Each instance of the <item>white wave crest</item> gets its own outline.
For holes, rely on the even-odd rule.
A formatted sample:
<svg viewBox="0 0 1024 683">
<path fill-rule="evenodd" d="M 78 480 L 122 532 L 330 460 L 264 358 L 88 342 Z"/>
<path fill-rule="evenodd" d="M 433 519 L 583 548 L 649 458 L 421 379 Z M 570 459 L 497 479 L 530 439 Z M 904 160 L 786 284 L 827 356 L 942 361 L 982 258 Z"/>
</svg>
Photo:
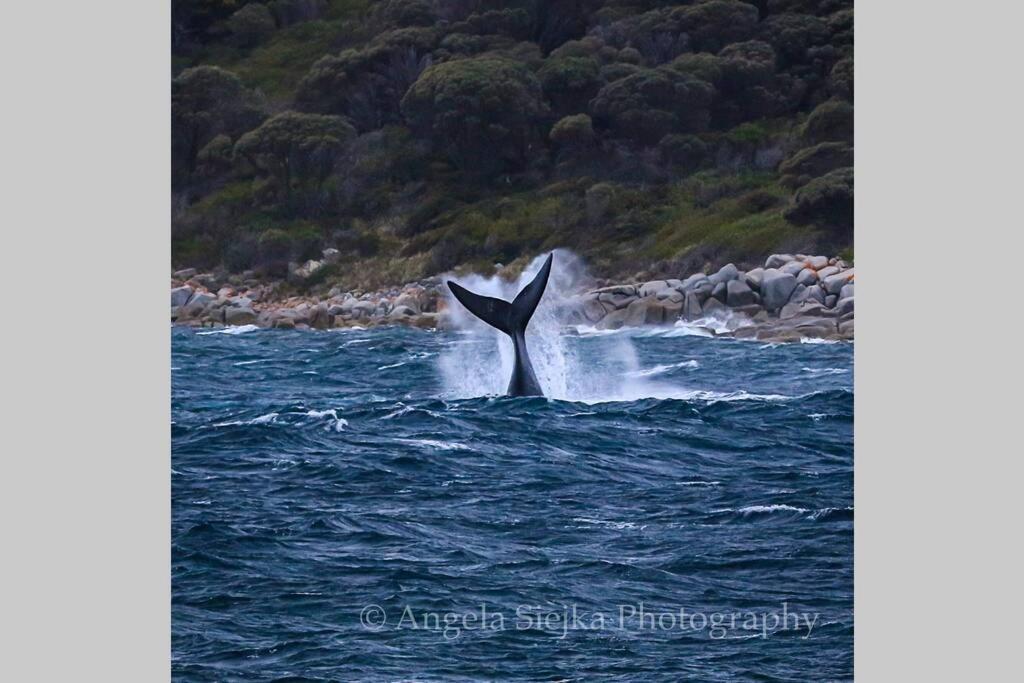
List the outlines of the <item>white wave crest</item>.
<svg viewBox="0 0 1024 683">
<path fill-rule="evenodd" d="M 219 329 L 197 332 L 197 336 L 204 336 L 218 334 L 236 335 L 256 331 L 260 329 L 257 325 L 251 324 L 236 326 L 230 326 Z"/>
</svg>

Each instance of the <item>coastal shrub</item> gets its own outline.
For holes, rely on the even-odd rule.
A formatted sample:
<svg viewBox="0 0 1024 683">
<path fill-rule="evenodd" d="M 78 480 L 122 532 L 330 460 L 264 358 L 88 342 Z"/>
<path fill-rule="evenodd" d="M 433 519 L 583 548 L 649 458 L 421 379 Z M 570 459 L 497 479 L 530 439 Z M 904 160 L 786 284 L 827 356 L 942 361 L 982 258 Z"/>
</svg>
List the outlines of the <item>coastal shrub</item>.
<svg viewBox="0 0 1024 683">
<path fill-rule="evenodd" d="M 552 142 L 561 147 L 570 148 L 581 148 L 590 144 L 594 138 L 594 134 L 591 117 L 584 113 L 565 117 L 557 122 L 552 128 L 549 136 Z"/>
<path fill-rule="evenodd" d="M 267 5 L 279 26 L 284 27 L 321 18 L 325 13 L 328 7 L 328 0 L 271 0 Z"/>
<path fill-rule="evenodd" d="M 804 125 L 802 135 L 808 144 L 817 144 L 823 142 L 836 141 L 852 143 L 854 131 L 853 106 L 845 101 L 833 99 L 822 103 L 812 111 Z"/>
<path fill-rule="evenodd" d="M 281 277 L 287 274 L 288 263 L 291 256 L 291 237 L 284 230 L 272 228 L 264 231 L 259 235 L 257 242 L 258 265 L 272 276 Z"/>
<path fill-rule="evenodd" d="M 384 0 L 375 4 L 373 11 L 373 18 L 386 25 L 398 28 L 403 28 L 417 26 L 431 26 L 437 21 L 437 16 L 431 4 L 425 0 Z"/>
<path fill-rule="evenodd" d="M 683 173 L 689 173 L 701 167 L 708 155 L 707 145 L 697 136 L 693 135 L 670 134 L 665 136 L 658 144 L 658 152 L 663 163 L 674 168 Z"/>
<path fill-rule="evenodd" d="M 237 44 L 242 47 L 249 47 L 264 41 L 276 28 L 276 22 L 270 9 L 264 4 L 253 2 L 243 6 L 228 19 L 227 26 Z"/>
<path fill-rule="evenodd" d="M 285 196 L 290 197 L 294 183 L 312 179 L 321 184 L 333 168 L 335 160 L 345 143 L 355 136 L 355 129 L 342 117 L 300 113 L 287 111 L 270 118 L 254 130 L 243 135 L 235 145 L 235 154 L 245 158 L 258 169 L 272 177 L 284 190 Z"/>
<path fill-rule="evenodd" d="M 367 48 L 346 50 L 337 55 L 329 55 L 317 60 L 300 82 L 296 94 L 296 101 L 300 110 L 345 115 L 362 131 L 372 130 L 388 124 L 401 123 L 399 107 L 402 98 L 408 89 L 431 62 L 430 53 L 437 43 L 437 35 L 432 29 L 408 28 L 381 34 Z"/>
<path fill-rule="evenodd" d="M 709 0 L 688 5 L 656 9 L 637 15 L 630 16 L 595 29 L 595 34 L 610 45 L 621 48 L 634 48 L 641 54 L 647 63 L 655 65 L 665 63 L 685 52 L 717 52 L 730 43 L 744 41 L 753 37 L 758 25 L 758 10 L 753 5 L 735 0 Z"/>
<path fill-rule="evenodd" d="M 784 184 L 795 188 L 805 184 L 814 177 L 818 177 L 838 168 L 853 166 L 853 150 L 848 144 L 841 142 L 826 142 L 800 150 L 780 164 L 778 169 Z"/>
<path fill-rule="evenodd" d="M 769 16 L 760 25 L 760 38 L 774 48 L 778 56 L 780 68 L 807 63 L 810 49 L 827 43 L 830 37 L 830 30 L 825 20 L 809 14 L 785 13 Z"/>
<path fill-rule="evenodd" d="M 199 152 L 214 138 L 223 134 L 232 138 L 257 125 L 264 117 L 264 103 L 260 95 L 246 88 L 235 74 L 218 67 L 201 66 L 185 70 L 172 80 L 171 96 L 172 142 L 172 178 L 175 185 L 187 182 L 194 171 Z"/>
<path fill-rule="evenodd" d="M 713 87 L 704 80 L 666 68 L 646 69 L 604 86 L 590 104 L 595 123 L 611 132 L 615 136 L 631 139 L 644 144 L 654 145 L 667 134 L 673 132 L 685 133 L 705 131 L 709 122 Z"/>
<path fill-rule="evenodd" d="M 792 204 L 785 212 L 786 219 L 797 225 L 811 224 L 822 228 L 841 241 L 852 238 L 854 210 L 854 172 L 852 166 L 833 171 L 821 177 L 812 180 L 798 190 L 794 196 Z"/>
<path fill-rule="evenodd" d="M 548 112 L 538 80 L 520 64 L 504 58 L 481 57 L 452 61 L 432 66 L 424 71 L 402 99 L 401 108 L 412 129 L 419 135 L 430 139 L 437 150 L 446 155 L 456 166 L 472 176 L 485 177 L 506 170 L 515 170 L 524 167 L 529 149 L 539 143 L 539 127 Z"/>
<path fill-rule="evenodd" d="M 586 111 L 587 104 L 597 93 L 603 83 L 600 73 L 600 68 L 596 60 L 590 57 L 566 57 L 546 60 L 537 75 L 540 80 L 544 95 L 551 104 L 554 115 L 564 116 Z"/>
<path fill-rule="evenodd" d="M 837 62 L 832 69 L 829 76 L 829 88 L 831 93 L 835 96 L 843 99 L 852 102 L 854 98 L 854 63 L 852 58 L 846 58 Z"/>
</svg>

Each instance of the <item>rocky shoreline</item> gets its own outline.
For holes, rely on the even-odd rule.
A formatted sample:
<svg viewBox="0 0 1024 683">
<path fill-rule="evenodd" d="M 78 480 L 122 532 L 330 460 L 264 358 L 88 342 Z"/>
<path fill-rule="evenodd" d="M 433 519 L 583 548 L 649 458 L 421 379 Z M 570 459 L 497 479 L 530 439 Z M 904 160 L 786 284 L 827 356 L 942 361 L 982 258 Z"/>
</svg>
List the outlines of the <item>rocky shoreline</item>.
<svg viewBox="0 0 1024 683">
<path fill-rule="evenodd" d="M 798 341 L 802 339 L 847 340 L 854 339 L 854 268 L 838 258 L 773 253 L 762 266 L 744 271 L 729 263 L 714 273 L 695 273 L 683 279 L 669 279 L 627 284 L 615 284 L 579 292 L 558 300 L 559 317 L 567 325 L 591 326 L 604 330 L 645 326 L 685 326 L 697 334 L 775 341 Z M 285 296 L 280 283 L 262 283 L 255 279 L 233 276 L 224 278 L 187 269 L 174 272 L 171 282 L 171 321 L 176 324 L 209 327 L 250 325 L 289 329 L 320 329 L 398 325 L 445 329 L 452 326 L 440 277 L 377 292 L 343 291 L 336 287 L 319 296 Z M 316 269 L 318 261 L 301 266 L 307 273 Z"/>
</svg>

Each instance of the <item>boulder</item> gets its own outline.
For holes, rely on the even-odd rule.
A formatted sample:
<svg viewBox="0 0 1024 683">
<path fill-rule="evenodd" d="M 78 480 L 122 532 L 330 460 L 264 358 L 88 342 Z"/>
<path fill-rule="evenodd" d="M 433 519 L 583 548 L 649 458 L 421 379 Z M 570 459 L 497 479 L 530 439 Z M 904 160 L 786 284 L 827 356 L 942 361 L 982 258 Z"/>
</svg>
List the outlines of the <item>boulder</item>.
<svg viewBox="0 0 1024 683">
<path fill-rule="evenodd" d="M 817 272 L 811 268 L 803 268 L 797 275 L 797 283 L 809 287 L 817 283 L 818 279 Z"/>
<path fill-rule="evenodd" d="M 779 268 L 781 272 L 790 274 L 796 276 L 803 270 L 807 269 L 807 264 L 801 261 L 792 261 Z"/>
<path fill-rule="evenodd" d="M 851 297 L 839 299 L 835 307 L 836 316 L 844 316 L 848 314 L 852 314 L 854 311 L 854 297 Z"/>
<path fill-rule="evenodd" d="M 750 304 L 732 308 L 734 312 L 743 314 L 750 318 L 754 318 L 765 312 L 764 309 L 758 304 Z"/>
<path fill-rule="evenodd" d="M 642 297 L 655 296 L 660 292 L 669 288 L 668 283 L 664 280 L 656 280 L 643 283 L 639 288 L 639 296 Z"/>
<path fill-rule="evenodd" d="M 814 300 L 824 305 L 826 297 L 823 290 L 817 286 L 812 286 L 807 288 L 807 301 Z"/>
<path fill-rule="evenodd" d="M 615 309 L 623 309 L 636 299 L 635 289 L 630 286 L 628 291 L 607 291 L 599 290 L 598 298 L 600 302 L 606 303 Z"/>
<path fill-rule="evenodd" d="M 846 339 L 854 339 L 854 329 L 855 323 L 853 319 L 852 319 L 838 323 L 838 330 L 840 336 Z"/>
<path fill-rule="evenodd" d="M 650 324 L 660 324 L 664 322 L 665 314 L 665 308 L 653 297 L 647 297 L 633 301 L 626 309 L 626 317 L 623 324 L 630 326 L 638 326 Z"/>
<path fill-rule="evenodd" d="M 395 305 L 388 315 L 388 318 L 392 320 L 408 318 L 418 315 L 418 312 L 411 307 L 404 305 Z"/>
<path fill-rule="evenodd" d="M 674 302 L 676 301 L 662 300 L 660 302 L 664 310 L 664 323 L 672 324 L 679 320 L 681 316 L 683 305 L 682 301 Z"/>
<path fill-rule="evenodd" d="M 608 286 L 594 290 L 598 294 L 610 293 L 615 294 L 622 294 L 630 296 L 636 296 L 636 286 L 629 284 L 624 285 L 614 285 Z"/>
<path fill-rule="evenodd" d="M 738 278 L 739 276 L 739 270 L 734 264 L 730 263 L 721 268 L 720 270 L 707 278 L 714 284 L 725 283 Z"/>
<path fill-rule="evenodd" d="M 197 274 L 197 270 L 194 268 L 185 268 L 172 273 L 172 278 L 182 281 L 187 280 L 193 278 Z"/>
<path fill-rule="evenodd" d="M 825 304 L 826 308 L 832 309 L 836 304 L 838 300 L 837 295 L 827 295 L 825 298 Z"/>
<path fill-rule="evenodd" d="M 702 317 L 703 311 L 699 296 L 695 292 L 690 292 L 685 295 L 682 310 L 682 318 L 689 321 L 696 320 Z"/>
<path fill-rule="evenodd" d="M 763 277 L 764 269 L 759 267 L 748 271 L 745 275 L 744 280 L 751 289 L 758 290 L 760 289 Z"/>
<path fill-rule="evenodd" d="M 828 257 L 822 256 L 810 256 L 805 259 L 805 261 L 813 270 L 819 270 L 829 265 L 829 261 Z"/>
<path fill-rule="evenodd" d="M 854 269 L 848 269 L 822 279 L 823 286 L 827 294 L 834 295 L 838 295 L 843 287 L 854 277 Z"/>
<path fill-rule="evenodd" d="M 683 281 L 676 279 L 667 279 L 666 282 L 668 286 L 674 289 L 679 290 L 683 290 Z"/>
<path fill-rule="evenodd" d="M 724 282 L 715 283 L 710 296 L 715 299 L 723 303 L 726 303 L 727 293 L 727 284 Z"/>
<path fill-rule="evenodd" d="M 710 298 L 703 304 L 703 317 L 723 317 L 729 313 L 729 309 L 719 300 L 715 298 Z"/>
<path fill-rule="evenodd" d="M 199 291 L 194 293 L 182 310 L 188 315 L 194 317 L 196 316 L 216 301 L 216 296 L 208 292 Z"/>
<path fill-rule="evenodd" d="M 273 328 L 284 329 L 293 329 L 296 327 L 296 323 L 294 319 L 290 317 L 281 317 L 274 320 Z"/>
<path fill-rule="evenodd" d="M 731 280 L 726 285 L 726 303 L 733 308 L 756 304 L 756 295 L 744 281 L 738 280 Z"/>
<path fill-rule="evenodd" d="M 839 272 L 840 270 L 836 265 L 830 265 L 826 267 L 818 270 L 817 273 L 819 280 L 823 280 Z"/>
<path fill-rule="evenodd" d="M 188 285 L 171 289 L 171 307 L 180 307 L 185 305 L 191 297 L 194 290 L 190 287 Z"/>
<path fill-rule="evenodd" d="M 581 298 L 581 307 L 584 317 L 589 321 L 594 323 L 600 320 L 605 316 L 607 312 L 605 308 L 595 295 L 591 294 Z"/>
<path fill-rule="evenodd" d="M 251 307 L 235 306 L 230 306 L 224 309 L 224 322 L 229 325 L 241 325 L 254 324 L 258 317 Z"/>
<path fill-rule="evenodd" d="M 781 310 L 778 317 L 783 320 L 800 317 L 810 317 L 821 316 L 824 310 L 822 304 L 816 301 L 805 301 L 797 303 L 792 302 L 785 305 Z"/>
<path fill-rule="evenodd" d="M 617 309 L 607 314 L 596 326 L 600 329 L 618 329 L 622 327 L 626 319 L 628 313 L 627 309 L 623 308 L 621 309 Z"/>
<path fill-rule="evenodd" d="M 761 289 L 762 301 L 765 308 L 770 311 L 778 310 L 787 303 L 796 285 L 796 278 L 791 274 L 783 273 L 775 269 L 765 269 Z"/>
<path fill-rule="evenodd" d="M 395 308 L 404 307 L 411 309 L 414 315 L 421 312 L 420 302 L 414 294 L 408 293 L 403 293 L 394 300 L 394 304 Z"/>
<path fill-rule="evenodd" d="M 766 269 L 777 269 L 789 262 L 793 261 L 795 257 L 791 254 L 772 254 L 766 259 L 765 266 Z"/>
<path fill-rule="evenodd" d="M 789 298 L 789 303 L 799 303 L 804 301 L 808 298 L 810 290 L 807 286 L 798 283 L 792 292 Z"/>
<path fill-rule="evenodd" d="M 703 273 L 695 273 L 682 281 L 682 291 L 687 292 L 695 289 L 704 283 L 709 281 L 708 277 Z"/>
<path fill-rule="evenodd" d="M 684 294 L 676 289 L 672 288 L 666 288 L 657 293 L 656 297 L 659 301 L 668 302 L 675 304 L 681 304 L 684 298 Z"/>
<path fill-rule="evenodd" d="M 333 327 L 333 317 L 330 313 L 326 303 L 319 303 L 311 309 L 309 315 L 309 322 L 310 326 L 319 329 L 328 329 Z"/>
<path fill-rule="evenodd" d="M 852 297 L 854 296 L 854 289 L 855 285 L 851 283 L 843 286 L 839 293 L 840 299 Z"/>
<path fill-rule="evenodd" d="M 337 263 L 340 258 L 340 253 L 338 249 L 332 248 L 327 248 L 322 251 L 322 258 L 323 262 L 329 264 L 333 264 Z"/>
</svg>

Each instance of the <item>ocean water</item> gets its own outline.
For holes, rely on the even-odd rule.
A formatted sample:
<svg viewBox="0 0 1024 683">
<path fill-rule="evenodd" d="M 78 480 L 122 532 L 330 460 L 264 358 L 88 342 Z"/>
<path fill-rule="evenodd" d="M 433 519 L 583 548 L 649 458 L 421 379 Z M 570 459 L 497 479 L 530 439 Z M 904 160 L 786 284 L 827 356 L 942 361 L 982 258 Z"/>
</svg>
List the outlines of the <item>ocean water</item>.
<svg viewBox="0 0 1024 683">
<path fill-rule="evenodd" d="M 502 398 L 511 360 L 505 341 L 474 324 L 459 332 L 389 329 L 313 331 L 172 329 L 172 673 L 181 681 L 275 680 L 416 681 L 455 680 L 812 681 L 853 679 L 853 344 L 842 343 L 773 344 L 707 337 L 696 327 L 625 331 L 561 330 L 541 322 L 529 337 L 539 376 L 551 398 Z"/>
</svg>

